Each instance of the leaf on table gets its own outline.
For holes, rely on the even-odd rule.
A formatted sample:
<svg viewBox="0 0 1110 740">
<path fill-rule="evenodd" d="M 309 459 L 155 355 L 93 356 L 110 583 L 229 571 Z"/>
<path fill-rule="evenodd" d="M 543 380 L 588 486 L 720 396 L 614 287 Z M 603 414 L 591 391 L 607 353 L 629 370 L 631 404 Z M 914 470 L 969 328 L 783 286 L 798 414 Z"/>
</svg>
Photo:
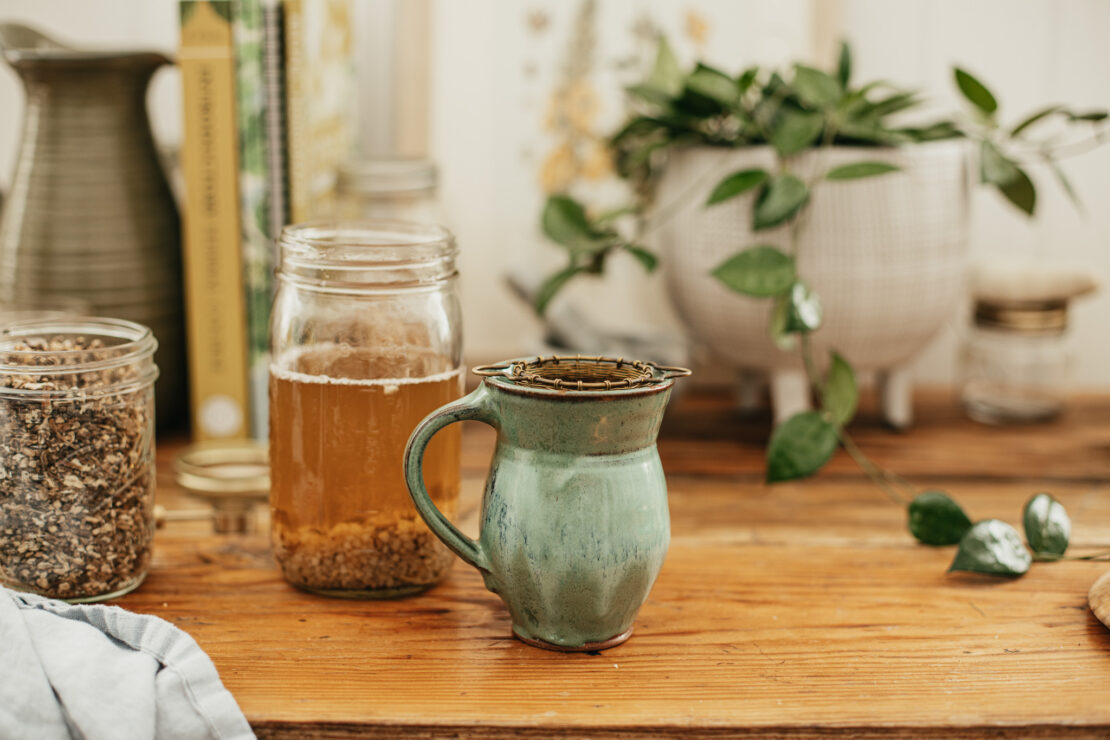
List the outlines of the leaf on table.
<svg viewBox="0 0 1110 740">
<path fill-rule="evenodd" d="M 706 205 L 713 205 L 733 198 L 765 182 L 769 176 L 765 169 L 748 169 L 732 173 L 719 182 L 710 195 Z"/>
<path fill-rule="evenodd" d="M 828 171 L 825 176 L 827 180 L 849 180 L 870 177 L 900 171 L 900 167 L 889 163 L 874 161 L 866 161 L 839 166 Z"/>
<path fill-rule="evenodd" d="M 976 78 L 965 70 L 957 67 L 954 71 L 955 80 L 958 87 L 964 97 L 983 113 L 991 118 L 998 108 L 997 101 L 991 92 Z"/>
<path fill-rule="evenodd" d="M 822 392 L 822 407 L 830 416 L 834 424 L 841 427 L 847 425 L 855 415 L 858 403 L 858 387 L 853 369 L 841 355 L 834 351 L 831 355 L 830 363 Z"/>
<path fill-rule="evenodd" d="M 1023 511 L 1023 522 L 1026 538 L 1035 555 L 1056 558 L 1063 555 L 1066 551 L 1069 543 L 1071 527 L 1070 519 L 1063 505 L 1048 493 L 1040 493 L 1033 496 L 1026 504 Z"/>
<path fill-rule="evenodd" d="M 768 445 L 766 477 L 767 482 L 780 482 L 809 476 L 821 468 L 833 454 L 838 443 L 836 428 L 821 413 L 810 411 L 797 414 L 776 428 Z"/>
<path fill-rule="evenodd" d="M 808 188 L 802 180 L 790 173 L 780 173 L 771 177 L 765 185 L 756 201 L 754 208 L 753 228 L 760 231 L 781 224 L 796 214 L 809 198 Z"/>
<path fill-rule="evenodd" d="M 712 275 L 734 292 L 756 297 L 768 297 L 780 294 L 790 288 L 796 279 L 794 260 L 772 245 L 759 245 L 744 250 L 728 259 L 713 270 Z"/>
<path fill-rule="evenodd" d="M 989 519 L 974 524 L 961 538 L 956 556 L 949 568 L 949 572 L 962 571 L 1005 576 L 1019 576 L 1028 571 L 1032 561 L 1032 557 L 1022 544 L 1020 537 L 1014 528 L 1008 524 L 996 519 Z"/>
<path fill-rule="evenodd" d="M 972 522 L 961 507 L 944 492 L 937 490 L 927 490 L 916 496 L 908 507 L 908 527 L 912 535 L 919 541 L 927 545 L 942 546 L 957 544 L 972 526 Z"/>
</svg>

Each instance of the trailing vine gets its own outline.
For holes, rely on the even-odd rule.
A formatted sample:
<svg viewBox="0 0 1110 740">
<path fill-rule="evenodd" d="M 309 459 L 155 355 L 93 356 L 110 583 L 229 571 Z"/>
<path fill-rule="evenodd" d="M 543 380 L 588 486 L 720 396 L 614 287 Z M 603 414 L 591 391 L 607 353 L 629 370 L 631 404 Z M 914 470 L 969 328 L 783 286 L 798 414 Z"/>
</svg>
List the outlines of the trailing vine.
<svg viewBox="0 0 1110 740">
<path fill-rule="evenodd" d="M 568 282 L 582 275 L 601 274 L 613 253 L 626 251 L 652 272 L 659 261 L 643 244 L 645 237 L 708 183 L 701 179 L 675 203 L 650 208 L 654 187 L 670 150 L 697 145 L 731 148 L 769 144 L 776 156 L 775 169 L 751 168 L 724 174 L 712 189 L 705 207 L 716 207 L 746 194 L 750 195 L 754 233 L 786 225 L 786 243 L 759 242 L 745 247 L 713 269 L 712 276 L 735 293 L 773 301 L 769 331 L 779 349 L 798 351 L 818 408 L 789 418 L 774 430 L 767 448 L 766 480 L 776 482 L 806 477 L 818 471 L 840 446 L 896 504 L 906 507 L 909 532 L 928 545 L 960 545 L 950 569 L 1020 576 L 1034 560 L 1063 559 L 1071 527 L 1063 506 L 1047 494 L 1036 494 L 1025 506 L 1023 520 L 1031 555 L 1012 526 L 995 519 L 974 523 L 945 492 L 921 489 L 869 460 L 845 429 L 856 413 L 859 387 L 849 361 L 833 351 L 822 375 L 809 338 L 823 323 L 822 303 L 795 268 L 807 205 L 824 182 L 880 177 L 900 170 L 892 163 L 866 159 L 825 169 L 823 153 L 833 146 L 886 147 L 962 137 L 977 144 L 980 181 L 992 187 L 1021 212 L 1032 216 L 1036 207 L 1036 187 L 1024 166 L 1033 161 L 1048 165 L 1077 207 L 1080 200 L 1058 161 L 1100 144 L 1106 135 L 1106 111 L 1076 111 L 1057 104 L 1035 111 L 1007 129 L 1000 122 L 997 99 L 984 84 L 964 69 L 954 68 L 953 78 L 969 109 L 959 116 L 918 126 L 899 125 L 897 116 L 922 104 L 920 95 L 879 80 L 853 87 L 851 49 L 844 43 L 836 67 L 831 73 L 796 63 L 787 78 L 779 72 L 750 67 L 734 77 L 701 63 L 684 74 L 666 42 L 661 41 L 653 69 L 647 80 L 627 88 L 636 110 L 608 142 L 618 171 L 638 196 L 635 203 L 592 215 L 585 206 L 565 193 L 548 198 L 541 222 L 545 235 L 567 252 L 567 265 L 544 281 L 535 301 L 539 314 Z M 1065 141 L 1057 131 L 1034 138 L 1052 120 L 1068 131 L 1077 126 L 1090 127 L 1086 139 Z M 815 150 L 810 171 L 804 177 L 796 171 L 798 153 Z"/>
</svg>

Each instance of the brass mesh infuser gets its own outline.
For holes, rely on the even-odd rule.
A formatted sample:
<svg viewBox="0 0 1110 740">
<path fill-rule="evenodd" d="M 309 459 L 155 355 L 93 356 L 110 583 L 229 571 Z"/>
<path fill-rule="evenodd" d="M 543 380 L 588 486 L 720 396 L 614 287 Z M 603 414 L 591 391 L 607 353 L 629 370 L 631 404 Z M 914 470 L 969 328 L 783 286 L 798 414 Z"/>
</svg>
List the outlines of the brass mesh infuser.
<svg viewBox="0 0 1110 740">
<path fill-rule="evenodd" d="M 588 391 L 605 391 L 640 387 L 658 384 L 674 378 L 689 376 L 692 372 L 687 368 L 658 365 L 654 363 L 601 356 L 584 357 L 580 355 L 572 356 L 554 356 L 520 360 L 505 364 L 479 366 L 472 369 L 475 374 L 484 377 L 502 377 L 519 384 L 563 390 Z"/>
</svg>

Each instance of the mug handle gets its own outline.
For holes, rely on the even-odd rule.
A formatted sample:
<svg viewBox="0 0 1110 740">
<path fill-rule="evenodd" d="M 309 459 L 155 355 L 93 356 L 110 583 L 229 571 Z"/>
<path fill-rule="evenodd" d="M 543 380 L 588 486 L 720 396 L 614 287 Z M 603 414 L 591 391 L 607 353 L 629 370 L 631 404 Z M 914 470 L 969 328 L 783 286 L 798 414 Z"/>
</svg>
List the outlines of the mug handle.
<svg viewBox="0 0 1110 740">
<path fill-rule="evenodd" d="M 451 550 L 466 562 L 484 572 L 489 572 L 490 567 L 488 559 L 480 544 L 464 534 L 437 508 L 429 495 L 424 483 L 423 464 L 426 448 L 435 433 L 452 423 L 467 420 L 479 421 L 499 429 L 499 420 L 484 384 L 470 394 L 444 406 L 430 414 L 417 425 L 407 443 L 404 455 L 404 470 L 406 483 L 415 506 L 433 533 Z"/>
</svg>

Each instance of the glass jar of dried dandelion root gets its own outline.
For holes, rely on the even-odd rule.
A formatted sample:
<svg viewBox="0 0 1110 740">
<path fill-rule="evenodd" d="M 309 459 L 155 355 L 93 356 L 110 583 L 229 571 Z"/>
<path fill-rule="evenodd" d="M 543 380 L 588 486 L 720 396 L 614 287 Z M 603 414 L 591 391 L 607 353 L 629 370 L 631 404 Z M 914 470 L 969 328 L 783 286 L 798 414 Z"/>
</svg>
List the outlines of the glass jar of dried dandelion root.
<svg viewBox="0 0 1110 740">
<path fill-rule="evenodd" d="M 439 582 L 447 573 L 454 558 L 418 516 L 403 479 L 402 458 L 408 436 L 422 417 L 461 395 L 461 319 L 456 287 L 455 242 L 447 230 L 394 220 L 287 225 L 281 239 L 281 261 L 271 325 L 270 438 L 272 545 L 286 580 L 303 589 L 324 595 L 353 598 L 390 598 L 419 592 Z M 445 515 L 453 516 L 458 498 L 460 443 L 457 427 L 443 431 L 429 446 L 424 469 L 429 492 Z"/>
<path fill-rule="evenodd" d="M 157 344 L 148 328 L 127 321 L 108 319 L 50 319 L 10 324 L 0 330 L 0 584 L 77 603 L 115 598 L 136 588 L 147 575 L 153 534 L 154 452 L 154 381 L 158 374 L 152 358 Z"/>
</svg>

